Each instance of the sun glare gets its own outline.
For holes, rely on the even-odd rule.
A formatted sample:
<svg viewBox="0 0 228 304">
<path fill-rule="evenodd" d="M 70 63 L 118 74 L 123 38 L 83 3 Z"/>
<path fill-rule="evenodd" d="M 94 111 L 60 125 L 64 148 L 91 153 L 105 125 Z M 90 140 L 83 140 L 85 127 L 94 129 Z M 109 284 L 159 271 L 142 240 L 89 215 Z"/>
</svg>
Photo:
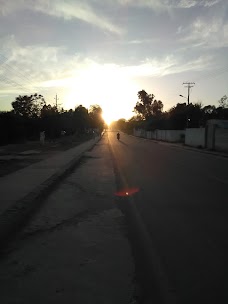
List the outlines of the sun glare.
<svg viewBox="0 0 228 304">
<path fill-rule="evenodd" d="M 114 120 L 115 122 L 115 118 L 111 116 L 113 115 L 111 115 L 107 114 L 103 113 L 102 116 L 105 122 L 109 127 Z"/>
<path fill-rule="evenodd" d="M 137 98 L 137 88 L 134 82 L 127 75 L 122 72 L 120 68 L 110 65 L 103 66 L 97 65 L 93 65 L 77 74 L 72 78 L 68 80 L 68 93 L 65 99 L 64 105 L 65 103 L 66 108 L 73 108 L 77 105 L 81 104 L 86 107 L 88 107 L 93 104 L 99 104 L 103 110 L 103 118 L 108 125 L 112 122 L 121 118 L 129 118 L 133 115 L 132 111 Z"/>
</svg>

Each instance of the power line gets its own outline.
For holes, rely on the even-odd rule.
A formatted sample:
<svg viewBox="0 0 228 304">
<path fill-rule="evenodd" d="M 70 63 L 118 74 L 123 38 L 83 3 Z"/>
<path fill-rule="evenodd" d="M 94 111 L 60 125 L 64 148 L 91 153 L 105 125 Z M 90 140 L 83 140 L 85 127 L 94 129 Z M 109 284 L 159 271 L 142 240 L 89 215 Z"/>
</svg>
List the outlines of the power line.
<svg viewBox="0 0 228 304">
<path fill-rule="evenodd" d="M 35 89 L 38 90 L 46 90 L 51 89 L 41 86 L 34 86 L 32 82 L 28 79 L 29 78 L 19 71 L 19 67 L 15 68 L 15 66 L 18 67 L 16 63 L 14 67 L 7 62 L 9 60 L 7 57 L 0 53 L 0 67 L 2 67 L 3 68 L 3 75 L 0 74 L 0 84 L 1 82 L 6 85 L 21 88 L 26 92 L 28 91 L 30 92 Z M 58 88 L 58 90 L 63 91 L 62 88 Z M 6 74 L 11 77 L 6 77 L 4 74 Z M 26 82 L 25 86 L 21 83 L 23 83 Z M 31 86 L 31 88 L 26 86 L 29 85 Z M 58 106 L 59 106 L 58 102 L 56 102 L 57 105 Z M 51 88 L 52 91 L 55 88 Z"/>
<path fill-rule="evenodd" d="M 10 85 L 15 87 L 15 86 L 20 88 L 24 90 L 22 91 L 27 91 L 27 88 L 26 88 L 17 82 L 4 76 L 5 75 L 0 75 L 0 82 L 4 83 L 5 84 Z"/>
<path fill-rule="evenodd" d="M 0 62 L 1 62 L 3 67 L 7 70 L 14 73 L 14 74 L 16 73 L 18 77 L 19 74 L 19 78 L 20 78 L 24 81 L 28 82 L 29 84 L 33 86 L 33 84 L 29 78 L 19 71 L 19 69 L 15 68 L 16 64 L 13 66 L 12 66 L 7 62 L 8 60 L 8 58 L 1 54 L 0 55 Z M 2 59 L 3 57 L 4 59 L 4 60 Z"/>
<path fill-rule="evenodd" d="M 17 68 L 14 67 L 17 66 L 16 62 L 14 66 L 10 65 L 7 61 L 9 60 L 7 57 L 0 53 L 0 66 L 3 68 L 3 75 L 0 75 L 0 81 L 7 85 L 12 86 L 23 89 L 23 91 L 31 93 L 37 90 L 39 88 L 33 84 L 29 78 L 19 71 L 19 67 Z M 10 77 L 6 77 L 4 74 L 6 74 Z"/>
<path fill-rule="evenodd" d="M 28 91 L 28 88 L 17 81 L 11 77 L 11 79 L 8 77 L 7 77 L 4 75 L 5 73 L 1 75 L 0 76 L 0 82 L 1 82 L 5 84 L 10 85 L 15 87 L 16 85 L 16 87 L 21 88 L 25 91 Z M 8 69 L 9 75 L 10 73 Z M 7 72 L 7 69 L 6 70 Z"/>
</svg>

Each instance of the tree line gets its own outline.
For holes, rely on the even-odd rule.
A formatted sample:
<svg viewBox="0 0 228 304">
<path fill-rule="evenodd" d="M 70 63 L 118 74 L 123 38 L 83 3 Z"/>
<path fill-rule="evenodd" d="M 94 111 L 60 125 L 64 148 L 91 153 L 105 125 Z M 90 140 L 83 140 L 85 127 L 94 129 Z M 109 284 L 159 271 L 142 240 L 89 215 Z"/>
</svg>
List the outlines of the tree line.
<svg viewBox="0 0 228 304">
<path fill-rule="evenodd" d="M 149 131 L 150 130 L 160 129 L 167 130 L 181 130 L 187 128 L 185 127 L 192 128 L 205 127 L 206 123 L 209 119 L 221 119 L 228 120 L 228 98 L 225 94 L 218 102 L 218 106 L 211 105 L 203 106 L 202 103 L 189 104 L 185 103 L 178 103 L 167 111 L 163 111 L 164 106 L 162 100 L 157 100 L 153 94 L 149 94 L 144 90 L 138 91 L 138 100 L 134 108 L 135 115 L 130 120 L 121 119 L 113 123 L 111 127 L 120 129 L 131 134 L 134 128 L 142 128 Z"/>
<path fill-rule="evenodd" d="M 69 110 L 60 109 L 55 106 L 46 103 L 45 99 L 42 95 L 35 93 L 37 94 L 20 96 L 16 97 L 12 103 L 12 110 L 8 111 L 0 112 L 0 144 L 3 145 L 11 143 L 15 143 L 27 140 L 39 140 L 39 136 L 40 132 L 45 131 L 45 137 L 52 140 L 61 136 L 62 130 L 67 135 L 75 135 L 79 137 L 85 134 L 90 134 L 96 128 L 100 133 L 104 127 L 104 122 L 102 116 L 102 108 L 98 105 L 93 105 L 88 109 L 81 105 Z"/>
</svg>

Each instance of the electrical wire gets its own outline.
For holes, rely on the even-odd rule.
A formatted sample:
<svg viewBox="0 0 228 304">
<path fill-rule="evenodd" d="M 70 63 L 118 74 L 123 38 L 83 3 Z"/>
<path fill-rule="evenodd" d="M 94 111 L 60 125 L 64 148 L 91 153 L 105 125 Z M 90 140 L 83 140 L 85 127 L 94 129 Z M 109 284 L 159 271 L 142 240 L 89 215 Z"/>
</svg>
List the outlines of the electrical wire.
<svg viewBox="0 0 228 304">
<path fill-rule="evenodd" d="M 20 70 L 14 67 L 18 65 L 16 64 L 14 64 L 14 66 L 11 65 L 6 61 L 10 60 L 2 54 L 0 52 L 0 63 L 2 63 L 2 67 L 9 71 L 9 72 L 16 73 L 18 77 L 19 74 L 19 78 L 23 80 L 23 81 L 27 81 L 30 85 L 34 85 L 33 84 L 29 78 L 19 71 Z"/>
</svg>

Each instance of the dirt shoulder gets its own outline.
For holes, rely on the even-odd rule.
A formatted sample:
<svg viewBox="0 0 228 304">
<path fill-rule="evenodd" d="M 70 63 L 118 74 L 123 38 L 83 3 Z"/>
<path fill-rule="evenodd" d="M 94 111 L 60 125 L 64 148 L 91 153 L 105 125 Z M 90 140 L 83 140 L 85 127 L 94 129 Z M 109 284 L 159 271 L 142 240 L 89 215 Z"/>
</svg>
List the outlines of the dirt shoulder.
<svg viewBox="0 0 228 304">
<path fill-rule="evenodd" d="M 18 144 L 13 144 L 5 146 L 0 146 L 0 177 L 1 177 L 14 172 L 18 170 L 26 167 L 32 164 L 43 160 L 53 156 L 64 151 L 74 147 L 92 138 L 86 135 L 81 137 L 69 136 L 53 141 L 48 141 L 42 146 L 39 141 L 33 142 L 29 142 Z"/>
</svg>

